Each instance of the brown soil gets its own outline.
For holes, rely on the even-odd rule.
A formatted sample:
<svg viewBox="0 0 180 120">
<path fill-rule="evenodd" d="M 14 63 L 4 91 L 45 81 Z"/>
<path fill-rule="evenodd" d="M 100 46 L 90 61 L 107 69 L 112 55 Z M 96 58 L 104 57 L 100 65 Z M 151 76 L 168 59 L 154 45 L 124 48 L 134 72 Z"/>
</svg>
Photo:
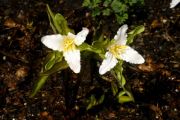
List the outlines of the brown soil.
<svg viewBox="0 0 180 120">
<path fill-rule="evenodd" d="M 179 92 L 180 88 L 179 84 L 180 80 L 179 74 L 180 62 L 180 35 L 180 10 L 179 6 L 173 9 L 169 9 L 169 2 L 146 2 L 146 7 L 133 9 L 130 13 L 129 18 L 127 22 L 131 29 L 138 25 L 144 25 L 146 29 L 143 33 L 136 38 L 131 46 L 144 56 L 147 62 L 141 65 L 124 64 L 125 69 L 124 74 L 127 80 L 127 85 L 131 90 L 135 98 L 135 102 L 119 104 L 112 95 L 109 83 L 97 77 L 96 64 L 94 60 L 86 58 L 82 59 L 82 64 L 84 70 L 78 75 L 73 74 L 70 70 L 65 70 L 60 73 L 53 74 L 36 96 L 32 98 L 29 97 L 36 82 L 37 78 L 42 66 L 43 59 L 50 50 L 43 46 L 40 41 L 42 36 L 53 33 L 49 25 L 49 21 L 46 12 L 46 4 L 49 4 L 53 11 L 62 13 L 67 19 L 70 27 L 78 31 L 84 26 L 88 27 L 91 32 L 86 42 L 91 43 L 92 32 L 97 22 L 93 22 L 92 18 L 88 17 L 89 12 L 85 9 L 81 7 L 81 0 L 72 5 L 72 0 L 65 1 L 61 0 L 55 0 L 51 1 L 47 0 L 0 0 L 0 120 L 67 120 L 71 119 L 84 120 L 140 120 L 179 120 Z M 84 103 L 91 94 L 100 95 L 104 93 L 106 89 L 104 102 L 90 110 L 86 111 L 86 106 Z M 113 36 L 119 25 L 115 24 L 111 24 L 112 18 L 107 18 L 106 22 L 110 23 L 105 26 L 106 35 Z M 63 77 L 64 75 L 69 77 Z"/>
</svg>

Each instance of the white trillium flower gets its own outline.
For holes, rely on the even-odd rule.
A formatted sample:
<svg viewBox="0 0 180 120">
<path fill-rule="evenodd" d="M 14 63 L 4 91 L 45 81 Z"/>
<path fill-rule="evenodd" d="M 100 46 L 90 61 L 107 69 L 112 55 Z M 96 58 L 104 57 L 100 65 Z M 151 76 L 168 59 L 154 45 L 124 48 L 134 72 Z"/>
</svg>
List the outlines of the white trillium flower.
<svg viewBox="0 0 180 120">
<path fill-rule="evenodd" d="M 170 8 L 173 8 L 180 3 L 180 0 L 172 0 L 170 4 Z"/>
<path fill-rule="evenodd" d="M 144 63 L 145 60 L 144 59 L 137 51 L 130 47 L 131 46 L 126 45 L 127 39 L 127 35 L 126 30 L 127 32 L 128 27 L 127 25 L 123 25 L 122 28 L 121 26 L 117 32 L 117 35 L 114 36 L 115 43 L 114 43 L 107 48 L 108 51 L 105 53 L 105 57 L 106 57 L 102 62 L 102 63 L 99 69 L 99 72 L 101 75 L 106 73 L 106 72 L 111 70 L 111 69 L 115 67 L 115 66 L 118 62 L 118 59 L 121 59 L 127 62 L 129 62 L 135 64 L 139 64 Z"/>
<path fill-rule="evenodd" d="M 85 40 L 87 35 L 89 32 L 90 31 L 86 28 L 84 28 L 76 35 L 75 35 L 69 32 L 67 35 L 56 34 L 52 35 L 47 35 L 41 38 L 41 41 L 44 45 L 53 50 L 56 50 L 60 52 L 63 52 L 63 55 L 69 66 L 72 70 L 73 72 L 78 73 L 80 72 L 81 65 L 80 64 L 80 50 L 76 47 L 82 44 Z"/>
</svg>

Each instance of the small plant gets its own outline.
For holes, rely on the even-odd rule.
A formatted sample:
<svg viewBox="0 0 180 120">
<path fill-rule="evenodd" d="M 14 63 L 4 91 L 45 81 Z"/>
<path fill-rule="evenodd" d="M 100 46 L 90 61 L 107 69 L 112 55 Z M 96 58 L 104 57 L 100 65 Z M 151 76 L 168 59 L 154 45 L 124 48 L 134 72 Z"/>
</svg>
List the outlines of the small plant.
<svg viewBox="0 0 180 120">
<path fill-rule="evenodd" d="M 111 69 L 115 67 L 118 62 L 118 59 L 121 60 L 135 64 L 140 64 L 144 63 L 144 58 L 136 51 L 132 48 L 127 45 L 127 35 L 126 30 L 127 32 L 128 27 L 127 25 L 123 25 L 122 28 L 121 26 L 117 32 L 117 35 L 114 36 L 113 43 L 107 47 L 107 51 L 108 50 L 105 54 L 105 58 L 102 63 L 100 67 L 99 72 L 101 75 L 106 73 L 106 72 L 111 70 Z"/>
<path fill-rule="evenodd" d="M 117 23 L 120 24 L 124 23 L 127 18 L 128 20 L 128 11 L 129 7 L 139 4 L 137 5 L 143 5 L 144 1 L 145 0 L 84 0 L 82 6 L 85 7 L 86 7 L 91 11 L 92 17 L 96 19 L 96 17 L 101 16 L 107 16 L 114 15 L 116 18 Z"/>
<path fill-rule="evenodd" d="M 104 35 L 102 34 L 98 37 L 94 36 L 92 45 L 85 43 L 85 39 L 89 32 L 88 28 L 83 27 L 81 31 L 75 35 L 73 30 L 68 27 L 67 22 L 63 16 L 59 13 L 55 14 L 51 11 L 47 4 L 48 13 L 50 24 L 55 34 L 51 35 L 46 35 L 40 39 L 44 45 L 53 50 L 47 56 L 44 62 L 41 73 L 31 96 L 32 97 L 37 93 L 52 74 L 65 69 L 69 67 L 74 73 L 78 73 L 81 71 L 81 67 L 80 58 L 84 56 L 80 54 L 83 50 L 84 55 L 88 54 L 89 51 L 99 56 L 97 59 L 94 55 L 88 57 L 93 57 L 97 64 L 101 59 L 103 63 L 99 66 L 99 75 L 103 80 L 110 79 L 102 75 L 109 71 L 110 71 L 110 74 L 115 78 L 110 82 L 112 91 L 114 97 L 117 98 L 119 103 L 129 102 L 130 101 L 134 101 L 132 94 L 125 88 L 126 80 L 122 73 L 123 73 L 123 69 L 122 65 L 124 61 L 136 64 L 140 64 L 144 62 L 144 58 L 136 51 L 128 45 L 133 42 L 134 37 L 144 31 L 144 27 L 140 26 L 136 28 L 132 31 L 127 34 L 128 25 L 124 25 L 120 27 L 113 39 L 108 38 L 104 39 Z M 92 108 L 92 107 L 102 103 L 106 97 L 103 93 L 98 99 L 93 95 L 91 95 L 89 100 L 86 101 L 87 105 L 87 110 Z"/>
</svg>

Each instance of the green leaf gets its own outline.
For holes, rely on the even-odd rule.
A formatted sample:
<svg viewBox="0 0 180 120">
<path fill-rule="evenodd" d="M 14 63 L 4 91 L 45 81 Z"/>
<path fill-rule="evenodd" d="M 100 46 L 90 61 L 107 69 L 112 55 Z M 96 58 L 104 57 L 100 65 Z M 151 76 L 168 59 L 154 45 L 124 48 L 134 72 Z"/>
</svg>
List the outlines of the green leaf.
<svg viewBox="0 0 180 120">
<path fill-rule="evenodd" d="M 73 32 L 73 30 L 72 30 L 68 27 L 67 20 L 59 13 L 58 12 L 55 16 L 49 7 L 49 5 L 47 5 L 47 12 L 49 17 L 50 23 L 51 26 L 54 32 L 57 33 L 57 30 L 59 34 L 66 35 L 69 33 L 67 32 Z"/>
<path fill-rule="evenodd" d="M 113 42 L 113 40 L 110 41 L 109 39 L 104 40 L 102 37 L 101 39 L 97 40 L 92 43 L 92 47 L 97 49 L 101 49 L 102 52 L 103 50 L 104 54 L 108 46 L 112 44 Z"/>
<path fill-rule="evenodd" d="M 123 75 L 123 69 L 122 65 L 123 61 L 119 61 L 118 63 L 112 71 L 112 73 L 117 80 L 118 82 L 120 87 L 123 88 L 126 83 L 126 80 Z"/>
<path fill-rule="evenodd" d="M 54 18 L 54 15 L 50 8 L 48 4 L 46 4 L 48 14 L 49 14 L 51 18 Z"/>
<path fill-rule="evenodd" d="M 113 0 L 105 0 L 103 4 L 104 7 L 108 7 L 112 1 Z"/>
<path fill-rule="evenodd" d="M 130 7 L 131 6 L 137 2 L 137 0 L 130 0 L 129 3 Z"/>
<path fill-rule="evenodd" d="M 84 0 L 82 6 L 85 7 L 92 5 L 91 4 L 90 0 Z"/>
<path fill-rule="evenodd" d="M 119 92 L 118 97 L 117 95 L 118 101 L 119 103 L 123 103 L 127 102 L 134 101 L 134 99 L 130 92 L 126 91 L 128 90 L 123 89 L 123 91 Z"/>
<path fill-rule="evenodd" d="M 39 77 L 37 82 L 30 97 L 32 97 L 36 95 L 36 94 L 42 87 L 50 75 L 56 72 L 67 68 L 68 67 L 68 63 L 67 65 L 66 61 L 60 61 L 62 62 L 55 63 L 51 69 L 46 71 L 45 72 L 40 74 L 40 77 Z"/>
<path fill-rule="evenodd" d="M 97 8 L 99 5 L 100 2 L 101 4 L 101 0 L 84 0 L 82 5 L 83 7 L 87 7 L 91 9 Z"/>
<path fill-rule="evenodd" d="M 57 51 L 53 51 L 55 52 L 55 56 L 56 62 L 58 62 L 62 61 L 63 56 L 62 52 Z"/>
<path fill-rule="evenodd" d="M 86 43 L 83 43 L 79 46 L 77 47 L 81 50 L 80 51 L 88 50 L 91 51 L 92 49 L 92 47 Z"/>
<path fill-rule="evenodd" d="M 84 43 L 79 46 L 77 47 L 81 50 L 79 51 L 84 51 L 85 50 L 90 51 L 95 53 L 102 54 L 102 50 L 91 46 L 86 43 Z"/>
<path fill-rule="evenodd" d="M 136 35 L 142 33 L 145 29 L 146 28 L 142 25 L 138 26 L 135 28 L 135 29 L 128 33 L 128 34 L 132 34 Z"/>
<path fill-rule="evenodd" d="M 122 96 L 126 94 L 127 93 L 123 90 L 124 91 L 119 92 L 118 97 Z"/>
<path fill-rule="evenodd" d="M 39 77 L 38 81 L 35 86 L 31 95 L 30 96 L 30 97 L 34 97 L 36 94 L 41 88 L 44 84 L 48 78 L 48 76 L 44 75 L 43 75 Z"/>
<path fill-rule="evenodd" d="M 118 90 L 118 86 L 113 82 L 111 82 L 111 88 L 114 96 L 117 94 Z"/>
<path fill-rule="evenodd" d="M 109 16 L 111 12 L 111 9 L 107 8 L 108 9 L 104 9 L 102 12 L 104 16 Z"/>
<path fill-rule="evenodd" d="M 135 36 L 141 33 L 145 30 L 145 27 L 142 25 L 135 28 L 135 29 L 128 33 L 127 44 L 131 44 L 132 43 Z"/>
<path fill-rule="evenodd" d="M 49 53 L 46 57 L 44 61 L 44 67 L 43 71 L 46 71 L 52 68 L 54 64 L 61 61 L 63 57 L 62 53 L 57 51 L 52 51 L 54 52 Z"/>
<path fill-rule="evenodd" d="M 54 25 L 54 15 L 50 8 L 49 7 L 48 3 L 46 6 L 47 6 L 47 12 L 50 23 L 50 25 L 52 28 L 55 34 L 56 33 L 57 33 L 56 27 Z"/>
<path fill-rule="evenodd" d="M 122 74 L 122 78 L 121 83 L 123 87 L 126 83 L 126 80 Z"/>
<path fill-rule="evenodd" d="M 93 43 L 97 41 L 99 42 L 103 42 L 104 40 L 104 35 L 101 31 L 99 35 L 99 33 L 96 33 L 99 31 L 95 32 L 95 36 L 94 34 L 93 39 L 94 42 Z"/>
<path fill-rule="evenodd" d="M 112 4 L 111 2 L 111 7 L 115 13 L 117 13 L 121 12 L 121 8 L 123 4 L 121 4 L 123 3 L 117 0 L 113 0 Z"/>
<path fill-rule="evenodd" d="M 106 96 L 102 95 L 101 96 L 98 100 L 97 100 L 94 95 L 91 95 L 89 102 L 88 100 L 89 103 L 87 107 L 86 106 L 86 110 L 88 110 L 95 106 L 100 104 L 104 101 L 104 97 Z"/>
<path fill-rule="evenodd" d="M 96 106 L 96 100 L 94 95 L 91 95 L 89 103 L 86 109 L 87 110 L 91 109 L 95 104 Z"/>
<path fill-rule="evenodd" d="M 46 57 L 44 61 L 44 65 L 45 63 L 43 71 L 46 70 L 50 69 L 52 66 L 53 61 L 54 63 L 55 58 L 55 54 L 56 53 L 53 52 L 49 53 Z"/>
<path fill-rule="evenodd" d="M 97 103 L 99 104 L 103 103 L 105 97 L 104 93 L 100 98 Z"/>
<path fill-rule="evenodd" d="M 118 102 L 121 103 L 130 102 L 134 100 L 130 97 L 128 96 L 121 96 L 119 97 L 118 98 Z"/>
<path fill-rule="evenodd" d="M 94 8 L 92 12 L 92 17 L 95 17 L 100 15 L 101 13 L 101 12 L 100 8 L 96 7 L 98 8 Z"/>
<path fill-rule="evenodd" d="M 68 66 L 67 62 L 63 60 L 63 61 L 55 63 L 51 69 L 46 71 L 41 74 L 43 75 L 50 75 L 59 71 L 67 68 Z"/>
<path fill-rule="evenodd" d="M 94 8 L 99 6 L 99 3 L 101 3 L 101 0 L 92 0 L 93 5 L 93 9 Z"/>
<path fill-rule="evenodd" d="M 128 14 L 126 13 L 122 13 L 124 14 L 115 14 L 117 22 L 119 23 L 117 24 L 121 24 L 125 22 L 128 18 Z"/>
<path fill-rule="evenodd" d="M 57 13 L 55 16 L 55 20 L 54 23 L 56 27 L 56 28 L 60 34 L 67 35 L 69 31 L 70 32 L 74 32 L 70 29 L 69 28 L 66 20 L 61 14 Z"/>
<path fill-rule="evenodd" d="M 136 4 L 137 5 L 143 5 L 144 4 L 144 0 L 128 0 L 124 2 L 126 3 L 124 4 L 129 4 L 127 5 L 132 6 Z"/>
<path fill-rule="evenodd" d="M 118 73 L 120 74 L 118 75 L 121 79 L 118 80 L 120 85 L 121 85 L 122 88 L 126 83 L 126 80 L 123 75 L 122 73 Z"/>
</svg>

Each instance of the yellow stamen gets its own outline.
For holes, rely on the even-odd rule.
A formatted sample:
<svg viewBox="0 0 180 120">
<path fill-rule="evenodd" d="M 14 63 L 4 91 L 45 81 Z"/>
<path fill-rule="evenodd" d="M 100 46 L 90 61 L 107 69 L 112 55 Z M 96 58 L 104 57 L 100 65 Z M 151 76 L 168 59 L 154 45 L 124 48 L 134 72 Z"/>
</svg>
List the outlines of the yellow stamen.
<svg viewBox="0 0 180 120">
<path fill-rule="evenodd" d="M 114 44 L 116 45 L 113 45 L 109 47 L 109 51 L 117 58 L 119 58 L 119 55 L 123 53 L 127 47 L 128 46 L 122 45 Z"/>
<path fill-rule="evenodd" d="M 74 43 L 74 38 L 68 37 L 70 36 L 65 36 L 64 39 L 64 50 L 62 51 L 67 51 L 76 49 L 76 47 Z"/>
</svg>

